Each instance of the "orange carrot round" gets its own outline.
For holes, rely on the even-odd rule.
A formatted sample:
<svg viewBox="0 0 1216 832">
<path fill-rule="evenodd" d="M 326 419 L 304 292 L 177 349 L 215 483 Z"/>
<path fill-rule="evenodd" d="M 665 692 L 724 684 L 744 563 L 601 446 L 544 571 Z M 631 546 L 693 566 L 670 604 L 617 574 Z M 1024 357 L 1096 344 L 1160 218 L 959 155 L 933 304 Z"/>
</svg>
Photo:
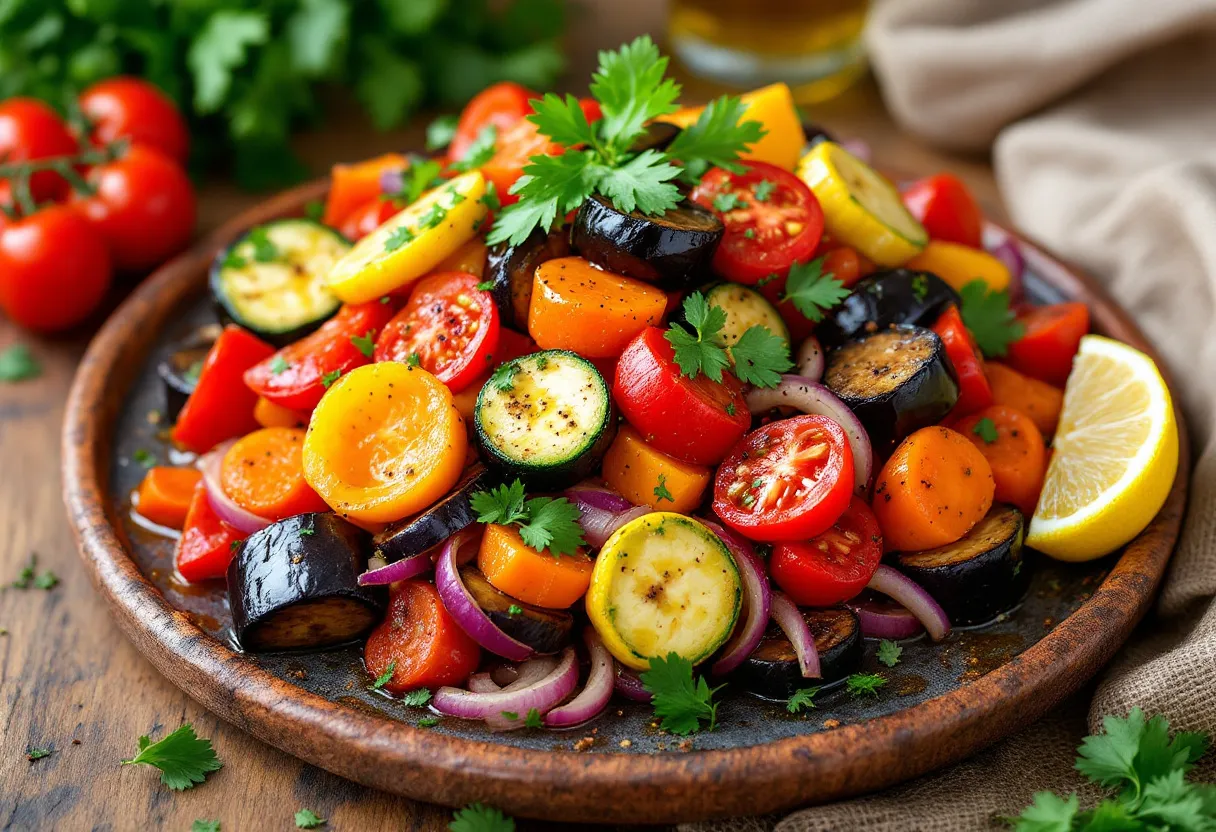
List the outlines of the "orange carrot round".
<svg viewBox="0 0 1216 832">
<path fill-rule="evenodd" d="M 193 468 L 181 468 L 159 466 L 149 469 L 137 490 L 135 511 L 153 523 L 179 530 L 183 528 L 193 493 L 202 477 L 202 473 Z"/>
<path fill-rule="evenodd" d="M 303 427 L 307 425 L 308 419 L 308 414 L 287 408 L 262 397 L 258 397 L 254 410 L 254 418 L 263 428 L 276 427 Z"/>
<path fill-rule="evenodd" d="M 555 556 L 548 551 L 538 552 L 526 545 L 516 528 L 493 524 L 486 525 L 478 555 L 478 566 L 488 581 L 500 591 L 533 605 L 547 608 L 560 609 L 568 608 L 585 595 L 592 576 L 593 562 L 581 548 L 574 554 Z"/>
<path fill-rule="evenodd" d="M 876 482 L 873 509 L 883 531 L 884 545 L 889 550 L 916 551 L 945 545 L 959 540 L 987 513 L 993 502 L 995 486 L 991 467 L 981 452 L 959 432 L 940 426 L 922 428 L 903 440 L 883 467 Z"/>
<path fill-rule="evenodd" d="M 305 480 L 302 463 L 302 451 L 306 432 L 302 428 L 268 427 L 251 433 L 232 444 L 222 460 L 220 478 L 224 493 L 243 508 L 263 518 L 274 521 L 304 513 L 328 510 L 328 506 Z"/>
<path fill-rule="evenodd" d="M 1054 435 L 1063 405 L 1063 391 L 1045 382 L 1027 376 L 1005 365 L 995 362 L 987 362 L 984 368 L 993 396 L 993 404 L 1014 406 L 1031 418 L 1043 436 Z"/>
<path fill-rule="evenodd" d="M 959 421 L 954 428 L 974 444 L 989 462 L 995 483 L 995 500 L 1016 505 L 1027 517 L 1033 514 L 1045 477 L 1047 465 L 1047 449 L 1041 433 L 1029 415 L 1007 405 L 992 405 Z"/>
</svg>

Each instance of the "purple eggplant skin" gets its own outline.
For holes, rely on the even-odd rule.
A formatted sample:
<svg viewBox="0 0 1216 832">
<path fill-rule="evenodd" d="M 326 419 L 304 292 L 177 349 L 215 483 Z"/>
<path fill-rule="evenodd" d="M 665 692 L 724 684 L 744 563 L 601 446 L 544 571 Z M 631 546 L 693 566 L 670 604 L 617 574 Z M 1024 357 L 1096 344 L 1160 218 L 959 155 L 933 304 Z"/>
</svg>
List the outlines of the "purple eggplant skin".
<svg viewBox="0 0 1216 832">
<path fill-rule="evenodd" d="M 537 227 L 521 244 L 500 243 L 491 247 L 487 253 L 485 281 L 491 283 L 490 291 L 499 312 L 502 324 L 526 335 L 534 275 L 537 267 L 549 260 L 567 256 L 571 252 L 568 232 L 563 229 L 547 233 Z"/>
<path fill-rule="evenodd" d="M 659 216 L 649 217 L 639 211 L 627 213 L 618 210 L 604 197 L 592 196 L 582 204 L 572 225 L 571 244 L 578 254 L 607 270 L 673 290 L 690 288 L 705 282 L 712 277 L 710 266 L 715 251 L 724 234 L 723 222 L 711 211 L 687 201 Z"/>
<path fill-rule="evenodd" d="M 477 521 L 477 513 L 472 509 L 471 498 L 475 492 L 489 489 L 493 484 L 491 476 L 483 465 L 477 463 L 467 468 L 451 492 L 439 502 L 422 512 L 392 523 L 373 538 L 374 554 L 389 563 L 419 554 L 441 544 L 452 535 Z"/>
<path fill-rule="evenodd" d="M 197 372 L 190 371 L 193 365 L 201 366 L 220 331 L 217 325 L 200 327 L 176 345 L 157 366 L 157 372 L 163 386 L 164 398 L 164 417 L 168 423 L 174 422 L 194 389 L 197 381 Z"/>
<path fill-rule="evenodd" d="M 812 632 L 820 661 L 822 678 L 808 679 L 802 676 L 795 650 L 784 634 L 775 624 L 771 624 L 757 648 L 733 673 L 731 679 L 753 694 L 770 700 L 786 700 L 798 690 L 810 686 L 830 686 L 843 680 L 860 668 L 864 652 L 860 621 L 855 612 L 842 607 L 803 609 L 802 613 Z"/>
<path fill-rule="evenodd" d="M 239 547 L 228 568 L 227 578 L 234 637 L 241 649 L 250 652 L 317 650 L 352 642 L 365 635 L 383 616 L 387 599 L 386 587 L 358 585 L 358 576 L 366 570 L 371 535 L 332 513 L 308 513 L 281 520 L 251 535 Z"/>
<path fill-rule="evenodd" d="M 956 404 L 959 393 L 958 379 L 940 337 L 931 330 L 909 325 L 895 325 L 861 337 L 828 352 L 823 383 L 853 411 L 869 434 L 876 458 L 885 460 L 904 437 L 919 429 L 940 422 Z"/>
<path fill-rule="evenodd" d="M 1023 546 L 1025 521 L 1020 511 L 1011 505 L 994 504 L 986 516 L 962 539 L 952 544 L 921 552 L 900 552 L 896 557 L 896 567 L 926 590 L 942 607 L 953 626 L 973 626 L 986 623 L 1018 606 L 1028 589 L 1030 577 Z"/>
<path fill-rule="evenodd" d="M 856 283 L 850 294 L 816 326 L 815 335 L 825 347 L 834 347 L 894 324 L 908 324 L 930 328 L 938 317 L 952 304 L 961 307 L 961 299 L 956 291 L 934 273 L 900 268 L 877 272 Z"/>
<path fill-rule="evenodd" d="M 540 608 L 516 599 L 502 592 L 491 584 L 474 564 L 468 564 L 459 568 L 462 582 L 469 593 L 494 624 L 507 635 L 531 647 L 539 654 L 550 654 L 557 653 L 570 642 L 570 636 L 573 626 L 573 617 L 569 611 Z"/>
</svg>

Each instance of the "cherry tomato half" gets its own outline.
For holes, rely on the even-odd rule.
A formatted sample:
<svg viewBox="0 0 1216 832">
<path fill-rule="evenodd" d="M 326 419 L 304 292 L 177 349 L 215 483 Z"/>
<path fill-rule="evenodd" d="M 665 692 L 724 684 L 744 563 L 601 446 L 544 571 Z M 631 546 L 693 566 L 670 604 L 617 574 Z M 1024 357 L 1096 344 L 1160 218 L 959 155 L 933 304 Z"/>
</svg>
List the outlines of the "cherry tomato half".
<svg viewBox="0 0 1216 832">
<path fill-rule="evenodd" d="M 881 531 L 875 516 L 867 504 L 854 496 L 845 511 L 830 528 L 808 541 L 784 542 L 776 544 L 769 562 L 769 572 L 775 582 L 798 606 L 829 606 L 853 598 L 865 588 L 880 563 L 883 552 Z"/>
<path fill-rule="evenodd" d="M 499 341 L 500 323 L 498 311 L 489 292 L 477 290 L 478 278 L 470 273 L 449 272 L 436 274 L 422 280 L 415 287 L 406 306 L 385 326 L 376 343 L 374 357 L 376 361 L 415 362 L 447 385 L 452 392 L 458 392 L 480 377 L 490 365 Z"/>
<path fill-rule="evenodd" d="M 43 102 L 31 98 L 15 97 L 0 103 L 0 158 L 9 163 L 20 162 L 50 157 L 71 155 L 77 151 L 77 143 L 65 124 L 53 110 Z M 35 202 L 63 199 L 69 191 L 68 183 L 59 174 L 52 171 L 40 171 L 30 177 L 30 189 Z"/>
<path fill-rule="evenodd" d="M 189 150 L 189 134 L 185 121 L 175 105 L 157 86 L 138 78 L 120 76 L 101 81 L 87 88 L 79 98 L 80 109 L 91 125 L 91 138 L 95 144 L 103 145 L 122 138 L 129 139 L 133 145 L 141 145 L 154 148 L 180 164 L 186 164 Z"/>
<path fill-rule="evenodd" d="M 954 242 L 975 248 L 982 248 L 982 214 L 974 198 L 962 181 L 952 174 L 942 173 L 916 181 L 902 195 L 905 206 L 922 224 L 931 239 Z"/>
<path fill-rule="evenodd" d="M 1080 340 L 1089 331 L 1089 310 L 1085 304 L 1073 302 L 1030 308 L 1019 312 L 1017 319 L 1025 328 L 1024 335 L 1010 346 L 1004 362 L 1024 374 L 1059 387 L 1064 387 L 1071 369 L 1073 359 L 1079 349 Z"/>
<path fill-rule="evenodd" d="M 956 306 L 950 305 L 938 318 L 932 327 L 942 340 L 947 356 L 954 368 L 958 379 L 959 396 L 950 416 L 964 416 L 993 404 L 993 394 L 985 373 L 982 358 L 973 338 L 966 328 Z"/>
<path fill-rule="evenodd" d="M 715 474 L 713 511 L 728 525 L 745 536 L 757 541 L 781 541 L 806 539 L 826 531 L 848 507 L 854 487 L 854 460 L 845 432 L 836 421 L 821 415 L 802 415 L 769 423 L 748 434 L 736 444 Z"/>
<path fill-rule="evenodd" d="M 716 271 L 728 280 L 753 285 L 772 273 L 783 277 L 794 262 L 809 260 L 822 236 L 824 220 L 818 201 L 808 187 L 792 173 L 765 162 L 750 162 L 745 173 L 735 174 L 720 168 L 711 169 L 689 196 L 693 201 L 719 213 L 725 226 L 725 235 L 714 256 L 713 265 Z"/>
<path fill-rule="evenodd" d="M 100 232 L 85 218 L 68 206 L 48 205 L 29 217 L 5 221 L 0 228 L 0 307 L 12 320 L 29 329 L 46 332 L 62 330 L 82 321 L 98 306 L 111 283 L 112 271 L 106 242 Z"/>
<path fill-rule="evenodd" d="M 460 162 L 466 156 L 471 145 L 476 141 L 484 127 L 493 124 L 501 134 L 514 126 L 532 112 L 531 99 L 540 98 L 538 94 L 514 82 L 501 82 L 485 88 L 467 103 L 460 116 L 455 133 L 448 149 L 449 159 Z"/>
<path fill-rule="evenodd" d="M 650 327 L 638 335 L 624 350 L 617 364 L 614 378 L 613 397 L 625 417 L 643 436 L 645 441 L 661 451 L 684 461 L 702 465 L 717 464 L 746 432 L 751 420 L 740 382 L 731 373 L 723 373 L 722 382 L 715 382 L 701 374 L 691 379 L 683 375 L 674 358 L 674 351 L 660 328 Z"/>
<path fill-rule="evenodd" d="M 395 310 L 391 303 L 376 300 L 361 304 L 343 306 L 336 315 L 311 334 L 283 348 L 273 355 L 250 368 L 244 375 L 245 384 L 258 395 L 276 404 L 297 411 L 312 412 L 334 380 L 351 370 L 369 363 L 375 339 L 391 318 Z"/>
</svg>

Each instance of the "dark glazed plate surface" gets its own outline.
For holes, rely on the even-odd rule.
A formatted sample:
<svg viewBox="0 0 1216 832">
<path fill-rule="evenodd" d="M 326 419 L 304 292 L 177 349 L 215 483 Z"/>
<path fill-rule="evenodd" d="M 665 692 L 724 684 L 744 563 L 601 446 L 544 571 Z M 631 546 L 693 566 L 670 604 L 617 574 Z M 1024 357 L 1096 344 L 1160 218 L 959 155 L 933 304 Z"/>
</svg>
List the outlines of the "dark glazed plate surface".
<svg viewBox="0 0 1216 832">
<path fill-rule="evenodd" d="M 571 820 L 658 822 L 779 809 L 801 802 L 828 800 L 898 782 L 972 753 L 1038 716 L 1093 674 L 1122 642 L 1148 605 L 1176 539 L 1186 496 L 1187 451 L 1170 499 L 1152 526 L 1121 553 L 1090 564 L 1066 565 L 1035 557 L 1032 586 L 1021 608 L 990 626 L 954 634 L 946 643 L 906 642 L 901 662 L 891 670 L 876 663 L 874 642 L 866 642 L 865 672 L 882 672 L 890 681 L 876 698 L 854 699 L 841 690 L 820 693 L 815 711 L 791 717 L 782 706 L 726 689 L 717 730 L 685 740 L 656 732 L 647 707 L 620 702 L 588 726 L 566 732 L 528 731 L 492 735 L 477 724 L 447 718 L 430 730 L 413 727 L 426 713 L 367 689 L 358 646 L 319 654 L 245 656 L 232 649 L 223 587 L 186 587 L 172 578 L 172 543 L 141 528 L 131 517 L 129 495 L 142 475 L 137 449 L 168 461 L 173 455 L 148 413 L 163 408 L 155 367 L 169 344 L 196 325 L 215 320 L 202 291 L 210 255 L 239 230 L 272 217 L 299 212 L 306 201 L 323 193 L 325 183 L 314 183 L 274 199 L 234 222 L 148 280 L 100 331 L 81 366 L 68 407 L 64 436 L 65 496 L 86 564 L 129 637 L 165 674 L 214 711 L 280 748 L 359 782 L 449 805 L 481 799 L 517 814 Z M 1026 244 L 1031 273 L 1026 290 L 1037 301 L 1079 298 L 1091 304 L 1097 329 L 1152 352 L 1130 320 L 1083 277 Z"/>
</svg>

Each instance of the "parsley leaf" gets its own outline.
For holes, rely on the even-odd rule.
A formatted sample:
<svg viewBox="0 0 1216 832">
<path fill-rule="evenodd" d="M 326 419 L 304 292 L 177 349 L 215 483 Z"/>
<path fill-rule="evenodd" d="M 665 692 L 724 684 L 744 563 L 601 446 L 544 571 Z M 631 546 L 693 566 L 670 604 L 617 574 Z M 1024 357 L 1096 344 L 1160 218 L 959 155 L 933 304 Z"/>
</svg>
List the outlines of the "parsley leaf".
<svg viewBox="0 0 1216 832">
<path fill-rule="evenodd" d="M 1133 708 L 1126 719 L 1108 716 L 1102 721 L 1105 733 L 1086 737 L 1078 750 L 1077 770 L 1102 786 L 1130 789 L 1136 799 L 1148 781 L 1177 769 L 1185 773 L 1207 749 L 1207 739 L 1203 735 L 1181 732 L 1171 741 L 1168 732 L 1169 724 L 1165 717 L 1158 715 L 1147 721 L 1140 708 Z"/>
<path fill-rule="evenodd" d="M 747 203 L 736 194 L 732 192 L 730 193 L 720 193 L 713 198 L 713 207 L 718 211 L 722 213 L 726 213 L 736 208 L 743 208 L 747 207 Z"/>
<path fill-rule="evenodd" d="M 27 346 L 23 344 L 14 344 L 0 352 L 0 382 L 17 382 L 36 378 L 41 375 L 41 367 Z"/>
<path fill-rule="evenodd" d="M 422 707 L 428 704 L 433 696 L 428 688 L 419 688 L 403 694 L 402 701 L 405 705 L 412 707 Z"/>
<path fill-rule="evenodd" d="M 752 190 L 755 199 L 761 202 L 765 202 L 768 200 L 776 186 L 771 180 L 763 179 L 754 186 Z"/>
<path fill-rule="evenodd" d="M 317 828 L 327 823 L 326 819 L 319 817 L 316 813 L 309 809 L 305 808 L 300 810 L 295 813 L 294 820 L 296 827 L 300 829 L 310 829 Z"/>
<path fill-rule="evenodd" d="M 525 717 L 525 727 L 530 728 L 541 728 L 543 725 L 541 714 L 537 708 L 530 708 Z"/>
<path fill-rule="evenodd" d="M 694 682 L 691 662 L 672 651 L 666 658 L 652 657 L 649 662 L 649 670 L 642 672 L 640 678 L 645 689 L 651 693 L 655 716 L 661 718 L 661 728 L 685 736 L 700 730 L 702 720 L 708 723 L 708 729 L 712 731 L 716 723 L 717 703 L 713 702 L 713 696 L 721 687 L 710 689 L 704 677 L 700 677 Z"/>
<path fill-rule="evenodd" d="M 734 373 L 740 380 L 758 387 L 775 387 L 780 383 L 781 374 L 789 370 L 794 366 L 789 356 L 789 345 L 784 339 L 774 334 L 765 327 L 757 325 L 748 328 L 730 349 L 730 354 L 734 361 Z"/>
<path fill-rule="evenodd" d="M 401 188 L 394 193 L 386 194 L 382 198 L 395 200 L 405 205 L 413 204 L 425 193 L 437 185 L 443 182 L 443 166 L 437 161 L 428 159 L 424 160 L 414 159 L 407 168 L 400 172 L 401 180 Z"/>
<path fill-rule="evenodd" d="M 538 225 L 546 231 L 552 228 L 557 218 L 577 208 L 594 192 L 603 171 L 603 166 L 592 167 L 593 155 L 588 151 L 569 151 L 559 156 L 533 156 L 523 170 L 523 174 L 510 189 L 511 193 L 519 195 L 520 200 L 502 210 L 487 236 L 487 242 L 491 245 L 509 240 L 513 246 L 522 243 Z"/>
<path fill-rule="evenodd" d="M 913 295 L 917 301 L 923 301 L 927 295 L 928 291 L 928 282 L 925 274 L 915 274 L 911 281 L 911 290 Z"/>
<path fill-rule="evenodd" d="M 1020 832 L 1069 832 L 1073 827 L 1073 823 L 1079 810 L 1079 802 L 1076 794 L 1071 794 L 1067 800 L 1062 799 L 1050 792 L 1044 791 L 1034 794 L 1034 801 L 1017 820 L 1016 829 Z"/>
<path fill-rule="evenodd" d="M 521 606 L 517 604 L 511 604 L 508 608 L 508 615 L 520 615 L 523 611 Z"/>
<path fill-rule="evenodd" d="M 132 764 L 151 765 L 161 770 L 161 782 L 173 790 L 184 790 L 203 782 L 207 773 L 220 769 L 222 765 L 212 747 L 210 740 L 197 737 L 191 723 L 186 723 L 154 744 L 147 735 L 139 737 L 139 752 L 134 758 L 121 761 L 123 765 Z"/>
<path fill-rule="evenodd" d="M 369 330 L 362 336 L 350 336 L 350 341 L 366 358 L 372 358 L 375 344 L 375 330 Z"/>
<path fill-rule="evenodd" d="M 321 378 L 323 388 L 327 389 L 333 385 L 341 377 L 342 372 L 339 368 L 332 371 L 324 373 Z"/>
<path fill-rule="evenodd" d="M 879 689 L 887 684 L 887 680 L 879 674 L 862 674 L 858 673 L 847 677 L 846 686 L 850 694 L 856 697 L 864 695 L 877 696 Z"/>
<path fill-rule="evenodd" d="M 36 573 L 37 554 L 31 552 L 27 565 L 21 569 L 16 580 L 12 582 L 10 586 L 17 589 L 28 589 L 32 586 L 39 589 L 49 590 L 59 583 L 58 577 L 51 571 L 47 570 L 39 574 Z"/>
<path fill-rule="evenodd" d="M 548 551 L 556 557 L 566 554 L 573 554 L 582 546 L 586 545 L 581 527 L 578 523 L 581 513 L 578 507 L 565 498 L 536 497 L 528 500 L 525 506 L 529 518 L 526 524 L 521 524 L 519 528 L 520 535 L 524 543 L 538 552 Z"/>
<path fill-rule="evenodd" d="M 658 476 L 658 485 L 653 489 L 653 493 L 656 498 L 656 502 L 660 502 L 664 499 L 674 503 L 674 498 L 666 485 L 666 475 L 661 473 Z"/>
<path fill-rule="evenodd" d="M 221 822 L 217 819 L 195 819 L 191 825 L 191 832 L 221 832 Z"/>
<path fill-rule="evenodd" d="M 155 466 L 157 461 L 155 455 L 146 449 L 142 448 L 138 448 L 132 454 L 132 460 L 146 468 L 150 468 Z"/>
<path fill-rule="evenodd" d="M 493 181 L 487 181 L 484 193 L 478 201 L 486 206 L 488 210 L 492 212 L 500 210 L 502 206 L 498 195 L 496 186 Z"/>
<path fill-rule="evenodd" d="M 489 490 L 474 492 L 470 498 L 470 505 L 477 514 L 479 523 L 506 525 L 526 521 L 528 517 L 525 507 L 525 492 L 523 484 L 518 478 L 509 485 L 500 485 Z"/>
<path fill-rule="evenodd" d="M 485 280 L 476 284 L 476 289 L 479 291 L 493 291 L 496 282 L 492 280 Z"/>
<path fill-rule="evenodd" d="M 675 81 L 665 78 L 668 62 L 648 35 L 643 35 L 615 51 L 600 52 L 598 70 L 593 76 L 588 89 L 601 106 L 600 134 L 605 142 L 617 148 L 626 148 L 645 131 L 647 122 L 676 110 L 681 88 Z"/>
<path fill-rule="evenodd" d="M 279 258 L 280 254 L 279 249 L 270 239 L 266 227 L 259 226 L 250 230 L 247 237 L 254 250 L 254 260 L 263 263 L 273 262 Z"/>
<path fill-rule="evenodd" d="M 880 641 L 877 652 L 877 660 L 888 667 L 894 667 L 900 660 L 903 648 L 894 642 L 886 639 Z"/>
<path fill-rule="evenodd" d="M 396 668 L 396 662 L 393 658 L 389 663 L 384 672 L 378 676 L 376 678 L 369 687 L 369 690 L 381 690 L 392 678 Z"/>
<path fill-rule="evenodd" d="M 723 370 L 730 366 L 725 349 L 718 342 L 718 336 L 726 321 L 725 311 L 719 307 L 710 305 L 701 292 L 694 292 L 684 299 L 683 306 L 684 319 L 695 330 L 695 338 L 683 326 L 672 325 L 664 335 L 673 348 L 675 360 L 684 375 L 692 379 L 699 373 L 703 373 L 714 382 L 721 382 Z"/>
<path fill-rule="evenodd" d="M 728 402 L 724 409 L 727 415 L 734 416 L 736 415 L 737 410 L 734 402 Z"/>
<path fill-rule="evenodd" d="M 427 127 L 425 147 L 429 151 L 435 151 L 448 147 L 455 135 L 459 120 L 458 116 L 454 114 L 445 114 L 434 119 Z"/>
<path fill-rule="evenodd" d="M 669 155 L 684 162 L 688 177 L 697 179 L 712 165 L 735 173 L 742 172 L 744 168 L 737 156 L 768 133 L 758 120 L 740 121 L 748 108 L 737 96 L 724 95 L 710 102 L 701 113 L 696 122 L 677 135 L 666 151 Z"/>
<path fill-rule="evenodd" d="M 26 757 L 28 761 L 33 762 L 49 756 L 54 752 L 54 748 L 43 748 L 27 747 L 26 752 Z"/>
<path fill-rule="evenodd" d="M 1006 355 L 1009 345 L 1022 337 L 1026 329 L 1009 307 L 1009 294 L 1005 291 L 991 291 L 983 280 L 977 279 L 965 284 L 959 292 L 961 299 L 960 313 L 965 325 L 986 357 L 999 357 Z"/>
<path fill-rule="evenodd" d="M 975 425 L 972 429 L 972 433 L 978 436 L 987 444 L 991 444 L 997 441 L 999 437 L 994 421 L 990 418 L 983 416 Z"/>
<path fill-rule="evenodd" d="M 499 810 L 479 803 L 473 803 L 455 812 L 453 818 L 448 827 L 449 832 L 515 832 L 515 824 L 514 820 Z"/>
<path fill-rule="evenodd" d="M 555 142 L 568 146 L 597 144 L 598 140 L 577 98 L 567 92 L 564 99 L 557 94 L 547 93 L 540 99 L 535 99 L 531 102 L 534 112 L 526 118 L 538 127 L 539 131 Z"/>
<path fill-rule="evenodd" d="M 679 189 L 669 181 L 679 175 L 680 169 L 667 161 L 662 153 L 649 148 L 621 166 L 604 170 L 599 177 L 598 188 L 620 211 L 630 212 L 636 209 L 650 215 L 660 214 L 672 207 L 680 200 Z"/>
<path fill-rule="evenodd" d="M 452 171 L 459 172 L 465 172 L 480 167 L 488 162 L 495 155 L 498 130 L 494 124 L 486 124 L 480 131 L 474 141 L 468 148 L 462 159 L 455 161 L 449 166 Z"/>
<path fill-rule="evenodd" d="M 823 319 L 825 311 L 837 305 L 851 293 L 831 273 L 823 274 L 822 269 L 825 258 L 821 256 L 805 264 L 796 262 L 791 266 L 782 300 L 790 300 L 797 310 L 812 322 L 818 322 Z"/>
<path fill-rule="evenodd" d="M 406 360 L 407 365 L 413 367 L 418 367 L 421 363 L 421 355 L 417 352 L 408 353 Z"/>
<path fill-rule="evenodd" d="M 513 388 L 516 375 L 520 372 L 520 367 L 516 362 L 512 361 L 496 369 L 487 383 L 491 385 L 497 390 L 503 392 L 510 392 Z"/>
<path fill-rule="evenodd" d="M 803 710 L 816 708 L 813 699 L 820 689 L 819 687 L 809 687 L 800 689 L 790 696 L 786 704 L 786 708 L 789 713 L 794 714 L 798 713 Z"/>
<path fill-rule="evenodd" d="M 431 716 L 427 717 L 424 717 L 418 720 L 417 725 L 418 727 L 427 728 L 433 727 L 439 724 L 440 721 L 438 717 Z"/>
<path fill-rule="evenodd" d="M 411 242 L 415 239 L 415 235 L 408 226 L 403 224 L 395 228 L 385 240 L 384 249 L 387 252 L 392 252 Z"/>
</svg>

